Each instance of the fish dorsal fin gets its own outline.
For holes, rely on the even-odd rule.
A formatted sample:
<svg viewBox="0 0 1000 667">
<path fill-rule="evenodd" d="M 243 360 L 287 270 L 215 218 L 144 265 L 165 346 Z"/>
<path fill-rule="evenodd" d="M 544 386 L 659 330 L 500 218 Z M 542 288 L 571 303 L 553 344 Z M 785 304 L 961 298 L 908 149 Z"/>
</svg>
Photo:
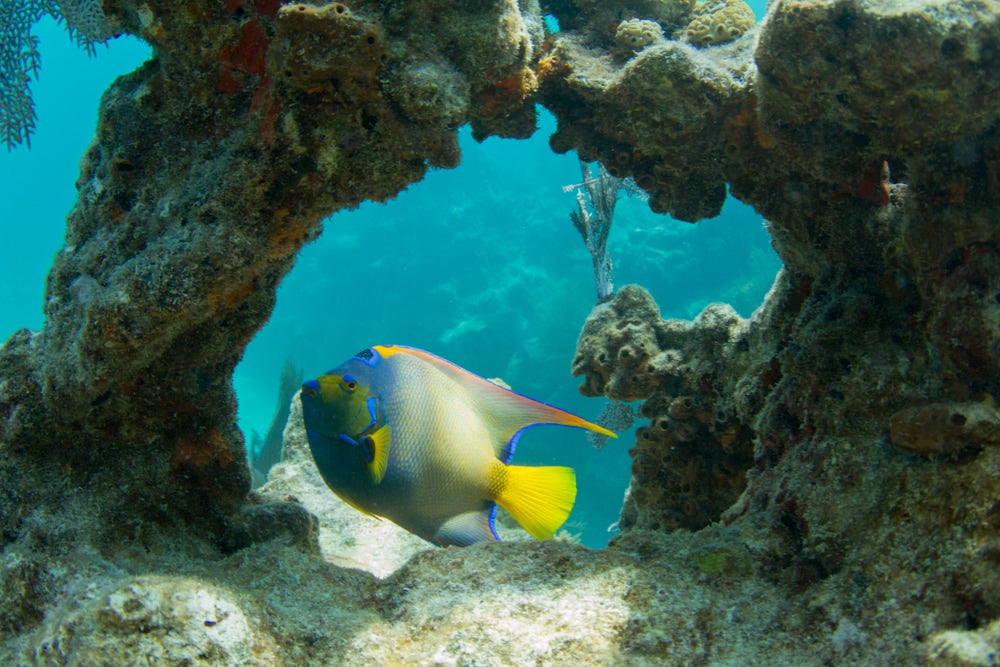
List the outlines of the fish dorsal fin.
<svg viewBox="0 0 1000 667">
<path fill-rule="evenodd" d="M 369 460 L 366 466 L 373 484 L 379 484 L 384 477 L 387 468 L 388 456 L 391 434 L 391 427 L 386 424 L 370 435 L 364 437 L 361 444 L 366 448 Z"/>
<path fill-rule="evenodd" d="M 582 428 L 613 438 L 618 438 L 615 433 L 565 411 L 530 398 L 505 388 L 426 351 L 403 346 L 376 346 L 376 350 L 384 357 L 400 354 L 406 354 L 416 357 L 433 366 L 464 388 L 475 404 L 476 410 L 483 415 L 493 436 L 497 456 L 506 463 L 510 460 L 518 434 L 527 427 L 543 424 L 552 424 Z"/>
</svg>

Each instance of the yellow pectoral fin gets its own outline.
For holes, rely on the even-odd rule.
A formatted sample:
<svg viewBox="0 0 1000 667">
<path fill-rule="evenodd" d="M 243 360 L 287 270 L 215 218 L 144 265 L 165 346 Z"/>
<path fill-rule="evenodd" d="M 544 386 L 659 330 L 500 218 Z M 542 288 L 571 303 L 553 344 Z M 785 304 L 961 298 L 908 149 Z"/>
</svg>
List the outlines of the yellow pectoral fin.
<svg viewBox="0 0 1000 667">
<path fill-rule="evenodd" d="M 567 519 L 575 503 L 576 491 L 575 471 L 567 467 L 502 466 L 495 474 L 505 479 L 498 485 L 500 489 L 496 502 L 508 512 L 530 534 L 537 539 L 542 540 L 551 537 Z"/>
<path fill-rule="evenodd" d="M 378 485 L 382 480 L 386 472 L 391 433 L 391 428 L 387 423 L 366 438 L 365 446 L 370 447 L 371 460 L 367 465 L 368 472 L 373 483 Z"/>
</svg>

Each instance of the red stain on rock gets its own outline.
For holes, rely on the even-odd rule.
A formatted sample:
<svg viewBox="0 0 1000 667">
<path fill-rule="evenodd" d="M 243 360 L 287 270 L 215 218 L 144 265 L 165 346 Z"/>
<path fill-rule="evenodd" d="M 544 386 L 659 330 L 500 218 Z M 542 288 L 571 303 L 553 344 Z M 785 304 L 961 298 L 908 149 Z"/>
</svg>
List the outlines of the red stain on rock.
<svg viewBox="0 0 1000 667">
<path fill-rule="evenodd" d="M 220 49 L 218 61 L 222 66 L 223 71 L 217 86 L 218 91 L 231 95 L 237 93 L 242 89 L 248 75 L 263 77 L 265 66 L 265 58 L 269 42 L 263 27 L 258 20 L 253 19 L 243 24 L 240 31 L 240 41 L 234 46 L 227 46 Z"/>
</svg>

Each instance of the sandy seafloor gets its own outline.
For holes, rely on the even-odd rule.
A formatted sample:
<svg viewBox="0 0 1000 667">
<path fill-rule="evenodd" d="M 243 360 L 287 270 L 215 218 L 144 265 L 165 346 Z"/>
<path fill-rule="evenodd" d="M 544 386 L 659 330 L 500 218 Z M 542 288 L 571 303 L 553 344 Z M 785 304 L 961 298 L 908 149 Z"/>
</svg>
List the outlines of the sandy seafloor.
<svg viewBox="0 0 1000 667">
<path fill-rule="evenodd" d="M 270 321 L 250 345 L 235 375 L 243 432 L 266 432 L 275 407 L 278 377 L 285 360 L 292 360 L 309 376 L 320 374 L 371 343 L 399 343 L 425 348 L 487 377 L 501 377 L 518 391 L 594 419 L 603 402 L 579 396 L 569 370 L 578 331 L 595 300 L 590 258 L 569 217 L 576 199 L 562 187 L 581 181 L 576 155 L 553 155 L 546 140 L 556 126 L 553 118 L 541 110 L 539 131 L 528 141 L 490 139 L 478 145 L 464 129 L 461 134 L 463 162 L 456 170 L 433 172 L 392 201 L 334 214 L 320 239 L 306 248 L 278 293 L 278 305 Z M 63 28 L 48 19 L 35 28 L 41 41 L 42 71 L 32 86 L 39 120 L 30 146 L 0 153 L 0 183 L 5 241 L 0 247 L 0 334 L 4 337 L 21 327 L 41 328 L 45 277 L 53 255 L 61 246 L 65 217 L 74 203 L 78 161 L 92 137 L 100 94 L 114 77 L 132 69 L 150 54 L 147 46 L 132 38 L 114 40 L 91 58 L 71 42 Z M 664 317 L 693 318 L 708 302 L 727 301 L 746 317 L 760 304 L 780 265 L 760 216 L 731 197 L 718 218 L 692 225 L 651 213 L 643 201 L 622 194 L 610 239 L 615 284 L 640 283 L 655 296 Z M 601 450 L 591 448 L 582 432 L 554 427 L 534 429 L 521 441 L 515 463 L 560 463 L 577 468 L 579 496 L 566 528 L 594 548 L 605 545 L 629 480 L 631 433 Z M 759 18 L 766 3 L 750 2 Z"/>
</svg>

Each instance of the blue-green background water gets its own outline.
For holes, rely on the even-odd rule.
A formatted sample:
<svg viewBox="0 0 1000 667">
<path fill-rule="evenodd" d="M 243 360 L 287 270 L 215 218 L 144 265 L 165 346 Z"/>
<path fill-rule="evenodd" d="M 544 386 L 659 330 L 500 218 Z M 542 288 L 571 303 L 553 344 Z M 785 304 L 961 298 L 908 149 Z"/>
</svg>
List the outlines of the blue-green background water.
<svg viewBox="0 0 1000 667">
<path fill-rule="evenodd" d="M 320 239 L 303 250 L 293 271 L 281 286 L 273 318 L 249 346 L 235 377 L 243 431 L 266 432 L 275 408 L 277 384 L 282 366 L 289 358 L 314 377 L 361 349 L 376 343 L 399 343 L 425 348 L 486 377 L 501 377 L 518 391 L 592 419 L 602 410 L 602 400 L 580 397 L 569 371 L 578 332 L 596 297 L 589 255 L 568 217 L 576 199 L 561 187 L 582 180 L 575 155 L 554 156 L 546 144 L 556 122 L 542 111 L 539 132 L 526 141 L 490 139 L 479 145 L 462 130 L 463 162 L 457 170 L 433 172 L 389 203 L 334 214 Z M 39 117 L 30 147 L 0 154 L 0 192 L 5 243 L 0 244 L 0 339 L 21 327 L 41 328 L 45 274 L 62 240 L 65 216 L 74 203 L 78 161 L 93 136 L 99 96 L 116 75 L 129 71 L 149 56 L 148 47 L 134 39 L 116 39 L 93 59 L 74 46 L 63 28 L 48 20 L 37 26 L 42 56 L 42 74 L 32 87 Z M 709 302 L 725 300 L 745 316 L 758 306 L 780 267 L 760 218 L 749 208 L 730 198 L 719 218 L 692 225 L 651 213 L 641 200 L 621 196 L 610 238 L 615 286 L 636 282 L 651 290 L 665 317 L 692 318 Z M 598 451 L 575 429 L 549 427 L 529 430 L 518 448 L 515 463 L 559 463 L 577 468 L 579 496 L 567 528 L 593 547 L 605 545 L 628 483 L 630 432 Z M 761 17 L 765 2 L 749 3 Z"/>
</svg>

